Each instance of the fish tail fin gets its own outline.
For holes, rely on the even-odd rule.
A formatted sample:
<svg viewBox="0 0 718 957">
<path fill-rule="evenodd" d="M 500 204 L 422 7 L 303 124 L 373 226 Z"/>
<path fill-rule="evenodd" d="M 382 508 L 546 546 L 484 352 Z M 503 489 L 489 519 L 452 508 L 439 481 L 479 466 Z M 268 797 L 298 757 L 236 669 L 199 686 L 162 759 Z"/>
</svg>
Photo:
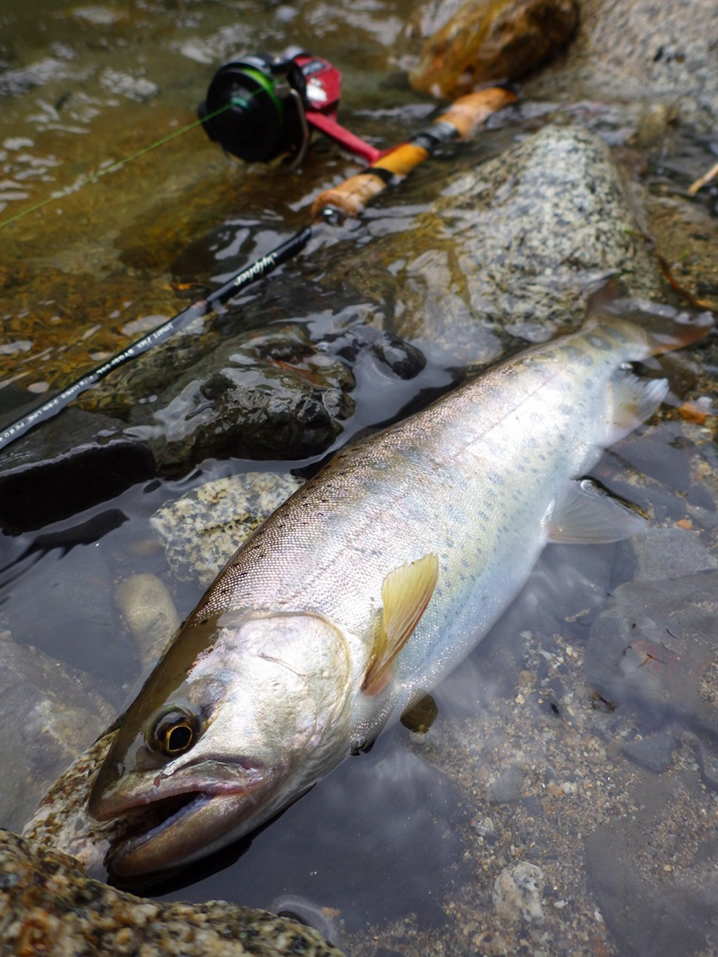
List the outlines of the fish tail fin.
<svg viewBox="0 0 718 957">
<path fill-rule="evenodd" d="M 593 294 L 589 301 L 589 314 L 598 325 L 609 325 L 627 323 L 640 330 L 647 344 L 650 354 L 654 355 L 686 347 L 708 335 L 715 326 L 715 315 L 708 310 L 678 309 L 665 304 L 619 296 L 613 284 L 608 284 Z"/>
</svg>

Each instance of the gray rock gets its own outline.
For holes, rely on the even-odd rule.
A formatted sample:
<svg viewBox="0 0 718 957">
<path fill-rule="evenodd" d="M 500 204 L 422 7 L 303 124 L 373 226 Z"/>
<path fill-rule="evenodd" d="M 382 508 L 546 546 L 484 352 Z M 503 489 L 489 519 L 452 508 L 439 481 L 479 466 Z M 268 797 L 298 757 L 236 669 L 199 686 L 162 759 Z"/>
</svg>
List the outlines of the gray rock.
<svg viewBox="0 0 718 957">
<path fill-rule="evenodd" d="M 513 764 L 501 773 L 497 779 L 489 785 L 489 798 L 492 803 L 499 804 L 511 803 L 520 799 L 522 795 L 523 779 L 523 774 L 521 768 L 518 764 Z"/>
<path fill-rule="evenodd" d="M 522 861 L 512 866 L 505 868 L 496 880 L 493 893 L 494 906 L 499 917 L 511 923 L 523 922 L 536 927 L 541 926 L 545 920 L 545 914 L 541 903 L 544 884 L 544 876 L 542 871 L 537 865 Z"/>
<path fill-rule="evenodd" d="M 3 769 L 3 785 L 0 791 L 0 824 L 17 829 L 28 819 L 45 788 L 103 730 L 114 711 L 98 694 L 90 690 L 91 684 L 87 676 L 71 672 L 36 649 L 18 646 L 4 632 L 0 637 L 0 724 L 4 731 L 0 738 L 0 765 Z"/>
<path fill-rule="evenodd" d="M 267 472 L 257 472 L 228 477 L 210 482 L 157 511 L 150 520 L 153 530 L 165 550 L 168 562 L 176 578 L 208 586 L 249 534 L 304 483 L 290 475 L 279 475 Z"/>
<path fill-rule="evenodd" d="M 718 75 L 715 69 L 715 52 L 718 39 L 718 18 L 713 0 L 695 0 L 662 4 L 659 9 L 653 0 L 583 0 L 578 32 L 565 57 L 544 69 L 525 92 L 530 96 L 565 97 L 573 102 L 582 97 L 596 96 L 603 99 L 660 101 L 676 109 L 683 120 L 710 132 L 718 119 Z"/>
<path fill-rule="evenodd" d="M 548 126 L 507 152 L 450 182 L 431 212 L 420 218 L 417 228 L 393 241 L 387 256 L 397 263 L 397 280 L 401 283 L 404 308 L 395 325 L 405 339 L 437 341 L 466 361 L 487 361 L 502 352 L 502 334 L 540 341 L 561 328 L 580 322 L 585 317 L 588 288 L 612 274 L 620 278 L 632 295 L 649 298 L 658 294 L 661 283 L 644 241 L 638 234 L 636 221 L 618 173 L 603 142 L 582 128 Z"/>
<path fill-rule="evenodd" d="M 180 622 L 174 603 L 166 586 L 158 577 L 148 572 L 132 576 L 118 585 L 116 593 L 118 604 L 136 642 L 140 659 L 145 667 L 158 659 L 165 646 L 177 630 Z"/>
<path fill-rule="evenodd" d="M 54 957 L 72 953 L 76 957 L 114 957 L 119 954 L 141 954 L 145 957 L 221 957 L 280 957 L 301 954 L 307 957 L 341 957 L 341 953 L 313 929 L 288 918 L 219 901 L 196 904 L 152 901 L 129 894 L 87 877 L 75 859 L 5 831 L 0 833 L 0 948 L 4 954 L 41 953 Z"/>
<path fill-rule="evenodd" d="M 11 444 L 0 455 L 0 527 L 11 533 L 37 529 L 118 495 L 134 484 L 152 477 L 155 471 L 152 454 L 146 442 L 123 433 L 124 423 L 112 418 L 75 409 L 68 409 Z"/>
<path fill-rule="evenodd" d="M 584 657 L 584 667 L 589 679 L 605 697 L 615 701 L 638 703 L 658 717 L 673 715 L 718 737 L 718 571 L 711 570 L 681 578 L 650 582 L 633 582 L 622 585 L 614 591 L 611 605 L 594 621 Z"/>
<path fill-rule="evenodd" d="M 664 772 L 671 764 L 675 745 L 675 741 L 672 735 L 668 733 L 659 733 L 641 738 L 628 741 L 623 744 L 623 752 L 627 757 L 648 770 L 658 773 Z"/>
<path fill-rule="evenodd" d="M 673 957 L 678 954 L 687 956 L 699 951 L 703 953 L 709 936 L 713 930 L 713 916 L 718 905 L 715 888 L 705 887 L 698 891 L 665 885 L 657 885 L 641 876 L 631 859 L 633 850 L 638 846 L 645 846 L 647 827 L 645 820 L 632 830 L 626 822 L 601 826 L 588 835 L 585 842 L 587 869 L 604 919 L 617 940 L 619 952 L 626 957 Z"/>
<path fill-rule="evenodd" d="M 297 325 L 279 329 L 272 327 L 226 342 L 186 371 L 153 403 L 136 406 L 132 411 L 133 434 L 150 442 L 160 472 L 168 475 L 185 473 L 191 465 L 209 457 L 237 457 L 282 459 L 300 458 L 324 451 L 342 429 L 341 422 L 353 412 L 353 401 L 348 394 L 354 388 L 354 378 L 346 365 L 323 354 L 310 341 L 305 331 Z"/>
<path fill-rule="evenodd" d="M 711 569 L 718 568 L 718 561 L 701 543 L 697 535 L 690 530 L 677 527 L 649 527 L 629 540 L 637 561 L 636 580 L 652 580 L 678 577 Z"/>
</svg>

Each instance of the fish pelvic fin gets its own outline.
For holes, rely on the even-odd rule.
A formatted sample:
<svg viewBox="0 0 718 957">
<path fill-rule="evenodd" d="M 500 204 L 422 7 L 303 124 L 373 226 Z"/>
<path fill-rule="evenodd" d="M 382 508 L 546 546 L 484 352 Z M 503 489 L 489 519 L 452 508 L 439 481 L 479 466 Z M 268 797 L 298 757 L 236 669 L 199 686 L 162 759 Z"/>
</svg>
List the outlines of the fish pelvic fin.
<svg viewBox="0 0 718 957">
<path fill-rule="evenodd" d="M 591 319 L 599 326 L 615 326 L 619 328 L 627 323 L 639 330 L 647 344 L 648 354 L 653 355 L 685 347 L 703 338 L 715 328 L 715 316 L 710 310 L 700 311 L 692 309 L 677 309 L 665 304 L 618 296 L 615 285 L 610 283 L 591 296 L 588 308 Z"/>
<path fill-rule="evenodd" d="M 641 530 L 645 525 L 645 519 L 632 508 L 611 496 L 589 479 L 567 481 L 549 509 L 544 522 L 549 542 L 569 544 L 604 544 L 619 541 L 629 537 Z"/>
<path fill-rule="evenodd" d="M 404 564 L 391 571 L 384 580 L 382 587 L 383 610 L 380 623 L 377 629 L 368 666 L 360 688 L 368 695 L 376 694 L 386 686 L 391 674 L 391 667 L 398 654 L 412 635 L 429 603 L 438 580 L 439 562 L 436 554 L 430 553 L 416 561 Z"/>
</svg>

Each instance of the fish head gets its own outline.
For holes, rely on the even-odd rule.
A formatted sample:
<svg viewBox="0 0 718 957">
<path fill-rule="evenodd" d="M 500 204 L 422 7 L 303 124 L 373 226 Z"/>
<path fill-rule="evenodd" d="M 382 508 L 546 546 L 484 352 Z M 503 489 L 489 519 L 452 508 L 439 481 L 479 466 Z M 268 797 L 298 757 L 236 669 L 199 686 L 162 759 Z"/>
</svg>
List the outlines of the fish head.
<svg viewBox="0 0 718 957">
<path fill-rule="evenodd" d="M 99 821 L 120 823 L 106 864 L 116 876 L 130 877 L 183 866 L 251 832 L 303 793 L 346 754 L 350 711 L 351 673 L 349 647 L 341 631 L 324 617 L 313 613 L 230 612 L 187 622 L 121 720 L 118 734 L 97 776 L 89 798 L 89 813 Z"/>
</svg>

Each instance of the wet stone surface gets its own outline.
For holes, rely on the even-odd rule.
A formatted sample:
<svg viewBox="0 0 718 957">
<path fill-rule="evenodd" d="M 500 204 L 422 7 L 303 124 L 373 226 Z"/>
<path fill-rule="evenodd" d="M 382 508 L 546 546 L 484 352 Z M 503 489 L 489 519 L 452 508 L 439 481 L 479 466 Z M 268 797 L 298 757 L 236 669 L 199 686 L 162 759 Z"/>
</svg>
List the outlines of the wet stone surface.
<svg viewBox="0 0 718 957">
<path fill-rule="evenodd" d="M 37 529 L 71 515 L 82 509 L 114 497 L 134 484 L 155 475 L 155 463 L 148 443 L 124 433 L 124 423 L 106 416 L 92 414 L 78 409 L 70 409 L 24 436 L 0 454 L 0 527 L 12 534 L 27 530 Z"/>
<path fill-rule="evenodd" d="M 114 957 L 119 954 L 141 953 L 145 957 L 240 957 L 244 955 L 267 957 L 302 954 L 308 957 L 341 957 L 340 951 L 326 942 L 316 931 L 289 919 L 219 901 L 210 901 L 202 905 L 151 902 L 88 878 L 75 859 L 4 831 L 0 831 L 0 924 L 4 953 L 43 954 L 53 957 L 71 953 L 77 957 Z"/>
<path fill-rule="evenodd" d="M 649 298 L 659 293 L 659 270 L 640 234 L 619 174 L 603 142 L 584 129 L 548 126 L 499 157 L 450 180 L 430 213 L 419 217 L 415 230 L 388 243 L 387 261 L 403 287 L 402 310 L 394 317 L 398 332 L 407 339 L 441 346 L 464 361 L 484 362 L 501 355 L 507 336 L 536 341 L 585 318 L 587 297 L 593 284 L 615 275 L 633 295 Z"/>
<path fill-rule="evenodd" d="M 177 580 L 197 582 L 205 587 L 209 585 L 249 534 L 303 484 L 302 480 L 289 475 L 280 475 L 273 473 L 247 473 L 208 483 L 156 512 L 151 519 L 152 529 L 165 550 L 168 562 Z"/>
<path fill-rule="evenodd" d="M 711 570 L 675 579 L 647 582 L 629 582 L 616 589 L 608 608 L 595 620 L 586 649 L 585 665 L 588 677 L 607 699 L 623 702 L 637 702 L 657 718 L 669 715 L 710 733 L 718 739 L 718 572 Z"/>
<path fill-rule="evenodd" d="M 146 440 L 152 449 L 160 474 L 181 474 L 207 457 L 300 458 L 324 451 L 342 430 L 342 423 L 354 409 L 349 393 L 355 382 L 347 366 L 315 350 L 301 326 L 282 329 L 269 328 L 223 344 L 182 375 L 153 403 L 133 408 L 131 433 Z"/>
<path fill-rule="evenodd" d="M 7 632 L 0 631 L 0 720 L 4 731 L 0 739 L 0 760 L 5 771 L 0 798 L 0 816 L 5 826 L 16 829 L 20 827 L 50 781 L 66 767 L 70 761 L 102 731 L 113 713 L 110 705 L 94 690 L 92 681 L 86 674 L 74 673 L 35 648 L 18 646 Z"/>
</svg>

